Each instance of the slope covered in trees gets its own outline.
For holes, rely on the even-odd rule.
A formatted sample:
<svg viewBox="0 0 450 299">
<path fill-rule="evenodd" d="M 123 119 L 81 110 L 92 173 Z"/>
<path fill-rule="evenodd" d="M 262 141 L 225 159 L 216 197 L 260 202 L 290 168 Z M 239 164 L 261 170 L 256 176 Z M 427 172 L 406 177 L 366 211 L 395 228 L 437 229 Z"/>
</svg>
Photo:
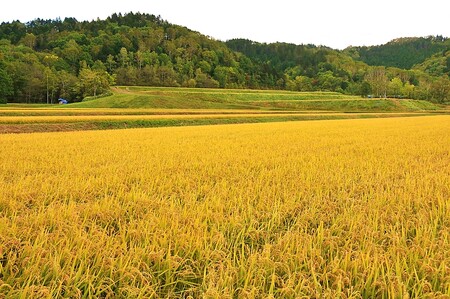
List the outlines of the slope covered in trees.
<svg viewBox="0 0 450 299">
<path fill-rule="evenodd" d="M 60 96 L 76 102 L 87 96 L 95 96 L 109 91 L 110 85 L 174 86 L 220 88 L 282 89 L 301 91 L 328 91 L 359 95 L 408 97 L 443 102 L 448 100 L 449 89 L 440 87 L 449 86 L 448 77 L 434 70 L 433 63 L 418 66 L 412 70 L 369 66 L 358 58 L 358 49 L 351 49 L 341 52 L 329 48 L 310 45 L 296 45 L 284 43 L 262 44 L 240 39 L 221 42 L 184 27 L 172 24 L 154 15 L 129 13 L 124 15 L 114 14 L 106 19 L 80 22 L 73 18 L 50 20 L 37 19 L 24 24 L 17 21 L 0 25 L 0 101 L 55 102 Z"/>
<path fill-rule="evenodd" d="M 226 42 L 229 47 L 244 54 L 257 63 L 264 66 L 274 74 L 280 76 L 275 82 L 283 82 L 286 89 L 302 91 L 314 91 L 321 90 L 334 91 L 363 96 L 371 95 L 375 97 L 398 97 L 431 100 L 437 102 L 444 102 L 449 99 L 450 85 L 448 73 L 443 72 L 437 73 L 424 68 L 417 67 L 411 70 L 387 66 L 371 66 L 360 60 L 358 50 L 354 48 L 350 48 L 343 51 L 337 51 L 329 48 L 310 45 L 298 45 L 282 43 L 268 44 L 263 44 L 243 39 L 237 39 Z"/>
<path fill-rule="evenodd" d="M 439 36 L 431 36 L 427 37 L 399 38 L 391 41 L 384 45 L 365 47 L 351 47 L 346 49 L 346 51 L 350 51 L 357 54 L 356 58 L 370 65 L 379 66 L 396 67 L 406 69 L 411 69 L 414 65 L 422 63 L 428 58 L 435 54 L 444 52 L 450 50 L 450 39 Z"/>
<path fill-rule="evenodd" d="M 414 66 L 413 69 L 420 70 L 434 76 L 445 76 L 445 75 L 450 77 L 450 48 L 448 50 L 435 54 L 425 60 L 421 63 Z"/>
</svg>

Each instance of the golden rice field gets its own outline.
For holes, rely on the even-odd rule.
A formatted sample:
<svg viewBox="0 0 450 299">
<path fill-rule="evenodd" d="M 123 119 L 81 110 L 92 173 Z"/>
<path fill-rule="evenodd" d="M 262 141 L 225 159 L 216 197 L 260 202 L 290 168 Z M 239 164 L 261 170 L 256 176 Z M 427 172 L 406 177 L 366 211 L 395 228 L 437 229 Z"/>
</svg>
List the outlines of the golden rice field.
<svg viewBox="0 0 450 299">
<path fill-rule="evenodd" d="M 446 115 L 446 110 L 430 111 L 377 112 L 348 112 L 326 111 L 313 111 L 263 110 L 256 109 L 252 110 L 226 109 L 150 109 L 90 108 L 60 108 L 54 105 L 46 107 L 28 107 L 22 103 L 16 105 L 0 107 L 0 134 L 21 133 L 50 132 L 75 131 L 136 128 L 163 127 L 226 124 L 271 122 L 313 120 L 367 118 L 381 118 L 435 115 Z"/>
<path fill-rule="evenodd" d="M 261 113 L 256 113 L 237 113 L 233 114 L 227 113 L 212 113 L 190 114 L 161 114 L 139 115 L 64 115 L 14 116 L 4 116 L 0 117 L 0 124 L 22 124 L 45 123 L 64 123 L 85 122 L 118 121 L 148 120 L 177 119 L 200 119 L 223 118 L 242 118 L 261 117 L 272 118 L 280 116 L 284 117 L 293 116 L 301 116 L 334 117 L 332 116 L 357 118 L 362 116 L 369 117 L 384 117 L 407 116 L 415 116 L 419 113 L 351 113 L 311 113 L 287 113 L 281 112 L 269 113 L 265 112 Z"/>
<path fill-rule="evenodd" d="M 46 116 L 57 115 L 61 116 L 86 115 L 188 115 L 211 114 L 227 114 L 231 115 L 238 114 L 271 114 L 276 113 L 280 114 L 285 113 L 292 113 L 305 114 L 312 113 L 317 114 L 336 113 L 333 111 L 316 111 L 312 110 L 306 111 L 274 110 L 228 109 L 182 109 L 140 108 L 130 108 L 126 109 L 116 108 L 74 108 L 71 106 L 67 108 L 61 108 L 53 106 L 47 107 L 33 107 L 29 108 L 23 104 L 17 107 L 11 104 L 11 107 L 5 106 L 0 106 L 0 116 Z M 437 112 L 442 112 L 442 109 Z"/>
<path fill-rule="evenodd" d="M 450 115 L 401 118 L 336 120 L 97 131 L 21 134 L 0 134 L 0 298 L 450 298 Z"/>
<path fill-rule="evenodd" d="M 6 116 L 0 117 L 0 124 L 6 124 L 11 123 L 15 124 L 50 123 L 64 123 L 96 121 L 145 120 L 174 119 L 197 119 L 220 118 L 232 118 L 230 117 L 239 118 L 260 117 L 293 116 L 302 115 L 305 113 L 242 113 L 230 114 L 204 113 L 202 114 L 176 114 L 154 115 L 63 115 L 41 116 Z M 345 113 L 329 113 L 325 114 L 321 113 L 308 113 L 309 116 L 321 116 L 325 115 L 330 116 L 345 116 L 350 115 Z M 355 117 L 362 115 L 372 116 L 385 115 L 380 113 L 367 113 L 361 114 L 354 113 L 350 116 Z M 389 116 L 396 115 L 391 113 Z"/>
</svg>

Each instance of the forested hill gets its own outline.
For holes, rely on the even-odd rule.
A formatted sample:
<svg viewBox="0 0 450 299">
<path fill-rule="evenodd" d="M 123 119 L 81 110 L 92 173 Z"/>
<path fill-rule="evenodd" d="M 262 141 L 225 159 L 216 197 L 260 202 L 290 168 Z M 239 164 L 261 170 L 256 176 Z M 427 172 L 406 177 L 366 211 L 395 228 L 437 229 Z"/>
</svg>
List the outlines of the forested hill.
<svg viewBox="0 0 450 299">
<path fill-rule="evenodd" d="M 428 58 L 424 61 L 422 63 L 416 64 L 413 68 L 427 73 L 434 76 L 438 77 L 445 76 L 450 77 L 450 49 L 437 53 Z"/>
<path fill-rule="evenodd" d="M 298 45 L 278 42 L 269 44 L 253 42 L 253 41 L 246 39 L 234 39 L 226 42 L 227 46 L 233 50 L 244 54 L 259 64 L 266 65 L 266 69 L 269 65 L 275 69 L 282 72 L 288 69 L 296 67 L 301 68 L 304 75 L 307 75 L 312 77 L 316 75 L 327 61 L 327 54 L 336 53 L 334 50 L 324 47 L 318 47 L 314 45 Z"/>
<path fill-rule="evenodd" d="M 442 64 L 441 56 L 412 70 L 370 66 L 353 55 L 359 51 L 338 51 L 325 47 L 317 47 L 313 45 L 296 45 L 284 43 L 265 44 L 239 39 L 226 42 L 218 41 L 182 26 L 172 24 L 155 15 L 136 13 L 114 14 L 106 19 L 80 22 L 73 18 L 50 20 L 37 19 L 27 23 L 15 22 L 0 24 L 0 101 L 55 102 L 60 96 L 76 102 L 87 96 L 95 96 L 109 91 L 110 85 L 132 85 L 270 89 L 282 89 L 300 91 L 331 91 L 349 94 L 404 97 L 431 100 L 437 102 L 446 102 L 449 98 L 449 78 L 436 72 L 436 64 Z"/>
<path fill-rule="evenodd" d="M 450 39 L 439 36 L 431 36 L 427 37 L 399 38 L 383 45 L 364 47 L 348 47 L 345 51 L 353 54 L 353 57 L 370 65 L 379 66 L 396 67 L 406 69 L 411 69 L 414 65 L 422 63 L 427 59 L 436 54 L 450 51 Z"/>
</svg>

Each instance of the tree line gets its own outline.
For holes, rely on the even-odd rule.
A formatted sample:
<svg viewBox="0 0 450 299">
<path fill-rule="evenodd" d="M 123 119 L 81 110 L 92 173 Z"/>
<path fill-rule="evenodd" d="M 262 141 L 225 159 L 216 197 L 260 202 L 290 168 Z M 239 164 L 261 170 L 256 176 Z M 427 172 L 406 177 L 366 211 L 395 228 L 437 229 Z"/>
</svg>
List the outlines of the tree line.
<svg viewBox="0 0 450 299">
<path fill-rule="evenodd" d="M 430 66 L 426 64 L 416 69 L 407 70 L 391 67 L 371 66 L 353 57 L 354 51 L 337 51 L 329 48 L 310 45 L 296 45 L 284 43 L 262 44 L 243 39 L 221 42 L 181 26 L 171 24 L 154 15 L 129 13 L 124 15 L 114 14 L 106 19 L 80 22 L 73 18 L 50 20 L 37 19 L 27 23 L 15 22 L 0 24 L 0 101 L 41 102 L 53 103 L 61 97 L 74 101 L 79 101 L 88 96 L 96 96 L 106 93 L 111 85 L 180 86 L 188 87 L 274 89 L 282 89 L 300 91 L 335 91 L 350 94 L 370 95 L 380 97 L 391 96 L 424 99 L 442 102 L 449 100 L 449 74 L 440 75 L 430 71 Z"/>
</svg>

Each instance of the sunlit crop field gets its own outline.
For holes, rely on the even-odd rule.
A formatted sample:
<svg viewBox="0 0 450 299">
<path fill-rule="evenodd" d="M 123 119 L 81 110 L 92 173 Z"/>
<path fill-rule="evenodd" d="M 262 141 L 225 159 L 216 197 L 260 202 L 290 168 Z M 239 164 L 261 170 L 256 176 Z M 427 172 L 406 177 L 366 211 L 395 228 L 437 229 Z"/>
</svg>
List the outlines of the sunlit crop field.
<svg viewBox="0 0 450 299">
<path fill-rule="evenodd" d="M 28 107 L 24 105 L 0 106 L 0 134 L 11 133 L 23 133 L 94 130 L 158 127 L 226 124 L 271 122 L 336 119 L 371 118 L 377 118 L 400 117 L 434 115 L 441 114 L 445 115 L 447 111 L 441 110 L 433 112 L 428 111 L 402 112 L 356 112 L 314 111 L 262 110 L 212 109 L 208 110 L 202 109 L 129 109 L 107 108 L 59 108 L 54 106 L 44 107 Z"/>
<path fill-rule="evenodd" d="M 170 119 L 199 119 L 222 118 L 239 118 L 262 117 L 293 116 L 302 116 L 306 114 L 302 113 L 258 113 L 215 114 L 204 113 L 202 114 L 178 114 L 156 115 L 74 115 L 64 116 L 60 115 L 56 116 L 8 116 L 0 117 L 0 124 L 17 124 L 48 123 L 66 123 L 81 122 L 110 121 L 133 120 L 147 120 Z M 349 115 L 344 113 L 329 113 L 325 114 L 321 113 L 308 113 L 307 116 L 339 116 L 343 117 Z M 369 116 L 384 116 L 384 114 L 376 113 L 354 114 L 356 113 L 350 115 L 351 117 L 357 117 L 361 115 Z M 388 115 L 392 118 L 392 113 Z M 414 115 L 412 112 L 408 115 Z"/>
<path fill-rule="evenodd" d="M 425 116 L 404 118 L 336 120 L 120 130 L 0 135 L 0 298 L 348 298 L 449 298 L 450 292 L 450 116 Z"/>
<path fill-rule="evenodd" d="M 0 124 L 23 124 L 46 123 L 65 123 L 86 122 L 119 121 L 150 120 L 173 119 L 204 119 L 227 118 L 252 118 L 262 117 L 269 118 L 298 116 L 303 118 L 310 117 L 341 117 L 356 118 L 364 116 L 365 117 L 384 117 L 407 116 L 415 116 L 419 113 L 403 113 L 399 114 L 393 113 L 354 113 L 350 114 L 342 113 L 246 113 L 226 114 L 228 113 L 218 114 L 203 113 L 201 114 L 180 114 L 146 115 L 63 115 L 41 116 L 6 116 L 0 117 Z"/>
</svg>

